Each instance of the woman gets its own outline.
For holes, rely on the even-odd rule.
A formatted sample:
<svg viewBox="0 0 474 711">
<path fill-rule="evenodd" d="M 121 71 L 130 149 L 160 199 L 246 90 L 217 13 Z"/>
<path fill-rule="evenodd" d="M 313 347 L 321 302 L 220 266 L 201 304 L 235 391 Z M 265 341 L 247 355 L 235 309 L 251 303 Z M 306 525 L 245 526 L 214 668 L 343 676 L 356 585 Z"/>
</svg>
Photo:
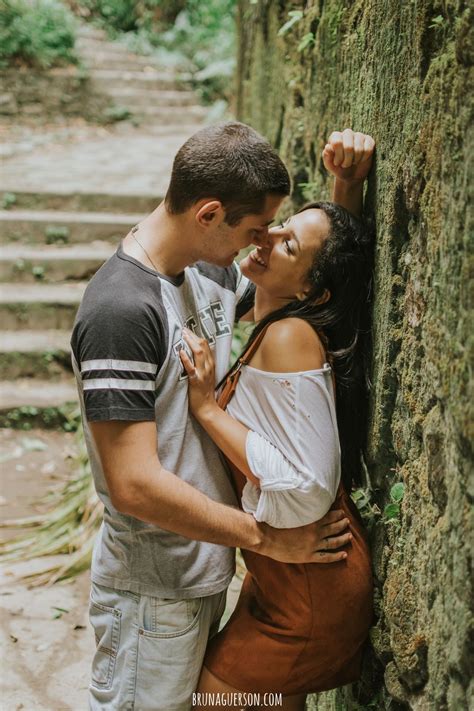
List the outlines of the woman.
<svg viewBox="0 0 474 711">
<path fill-rule="evenodd" d="M 353 483 L 360 483 L 360 455 L 364 425 L 365 394 L 360 333 L 366 309 L 371 272 L 369 242 L 359 221 L 336 203 L 311 203 L 283 224 L 270 230 L 268 243 L 250 253 L 240 264 L 242 272 L 256 284 L 254 319 L 258 322 L 244 353 L 227 378 L 217 403 L 215 399 L 213 358 L 207 343 L 185 329 L 184 336 L 194 355 L 194 365 L 183 350 L 181 356 L 189 377 L 190 411 L 226 456 L 243 509 L 262 521 L 276 527 L 297 527 L 319 519 L 331 508 L 343 508 L 351 524 L 352 540 L 345 560 L 332 565 L 311 564 L 299 565 L 283 564 L 251 552 L 242 551 L 248 571 L 237 606 L 226 626 L 209 644 L 198 692 L 282 692 L 285 710 L 303 710 L 307 693 L 330 689 L 355 681 L 360 675 L 361 652 L 372 620 L 372 583 L 370 557 L 360 517 L 349 496 Z"/>
</svg>

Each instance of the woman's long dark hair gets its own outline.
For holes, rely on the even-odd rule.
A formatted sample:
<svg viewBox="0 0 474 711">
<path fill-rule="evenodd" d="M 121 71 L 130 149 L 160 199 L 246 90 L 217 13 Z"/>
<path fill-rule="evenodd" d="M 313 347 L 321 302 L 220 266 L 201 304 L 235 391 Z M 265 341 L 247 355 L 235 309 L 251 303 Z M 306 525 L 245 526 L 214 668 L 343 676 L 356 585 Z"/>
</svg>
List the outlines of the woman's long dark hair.
<svg viewBox="0 0 474 711">
<path fill-rule="evenodd" d="M 335 374 L 336 384 L 336 410 L 341 452 L 342 481 L 347 491 L 364 482 L 361 456 L 365 448 L 365 441 L 368 410 L 370 334 L 370 310 L 369 306 L 372 284 L 373 244 L 371 230 L 340 205 L 328 202 L 314 202 L 304 206 L 299 212 L 309 209 L 321 209 L 326 215 L 330 224 L 330 231 L 323 245 L 316 253 L 308 277 L 312 288 L 304 300 L 296 300 L 269 314 L 257 324 L 245 346 L 245 350 L 267 324 L 289 317 L 296 317 L 306 320 L 320 336 Z M 330 299 L 324 303 L 314 303 L 324 294 L 325 288 L 330 291 Z"/>
</svg>

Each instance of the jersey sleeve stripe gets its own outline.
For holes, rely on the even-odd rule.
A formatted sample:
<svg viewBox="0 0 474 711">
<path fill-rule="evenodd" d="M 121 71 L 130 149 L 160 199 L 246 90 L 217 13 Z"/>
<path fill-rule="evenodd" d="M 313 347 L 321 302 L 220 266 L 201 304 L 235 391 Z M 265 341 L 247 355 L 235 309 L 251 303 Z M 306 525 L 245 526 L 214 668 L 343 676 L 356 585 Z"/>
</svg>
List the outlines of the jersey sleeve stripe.
<svg viewBox="0 0 474 711">
<path fill-rule="evenodd" d="M 98 390 L 102 389 L 111 390 L 132 390 L 155 391 L 155 381 L 130 380 L 114 378 L 97 378 L 83 381 L 83 387 L 84 391 L 91 390 Z"/>
<path fill-rule="evenodd" d="M 107 359 L 98 359 L 96 360 L 89 360 L 81 362 L 81 373 L 96 370 L 113 370 L 132 371 L 156 374 L 158 370 L 158 365 L 153 363 L 138 361 Z"/>
<path fill-rule="evenodd" d="M 236 292 L 236 301 L 238 304 L 245 294 L 246 291 L 249 284 L 249 279 L 243 276 L 239 270 L 239 272 L 240 280 L 239 280 Z"/>
</svg>

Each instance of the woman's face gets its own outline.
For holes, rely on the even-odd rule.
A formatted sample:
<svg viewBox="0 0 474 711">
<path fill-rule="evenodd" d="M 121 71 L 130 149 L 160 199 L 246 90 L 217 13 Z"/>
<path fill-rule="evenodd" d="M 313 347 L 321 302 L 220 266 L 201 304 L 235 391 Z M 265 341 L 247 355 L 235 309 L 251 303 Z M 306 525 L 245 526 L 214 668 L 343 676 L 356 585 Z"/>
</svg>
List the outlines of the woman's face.
<svg viewBox="0 0 474 711">
<path fill-rule="evenodd" d="M 291 217 L 281 225 L 269 229 L 267 242 L 254 250 L 239 263 L 242 273 L 270 296 L 290 301 L 296 298 L 304 298 L 306 292 L 310 287 L 307 278 L 315 254 L 322 246 L 329 233 L 330 223 L 324 211 L 317 209 L 308 209 Z"/>
</svg>

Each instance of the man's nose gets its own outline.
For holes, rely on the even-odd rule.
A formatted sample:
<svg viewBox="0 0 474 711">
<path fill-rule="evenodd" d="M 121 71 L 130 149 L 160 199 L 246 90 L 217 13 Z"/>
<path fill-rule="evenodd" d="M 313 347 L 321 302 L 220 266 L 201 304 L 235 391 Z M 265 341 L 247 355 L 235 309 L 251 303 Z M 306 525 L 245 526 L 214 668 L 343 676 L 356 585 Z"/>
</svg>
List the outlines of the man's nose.
<svg viewBox="0 0 474 711">
<path fill-rule="evenodd" d="M 256 245 L 263 248 L 268 246 L 271 241 L 271 236 L 267 227 L 259 229 L 253 241 Z"/>
</svg>

